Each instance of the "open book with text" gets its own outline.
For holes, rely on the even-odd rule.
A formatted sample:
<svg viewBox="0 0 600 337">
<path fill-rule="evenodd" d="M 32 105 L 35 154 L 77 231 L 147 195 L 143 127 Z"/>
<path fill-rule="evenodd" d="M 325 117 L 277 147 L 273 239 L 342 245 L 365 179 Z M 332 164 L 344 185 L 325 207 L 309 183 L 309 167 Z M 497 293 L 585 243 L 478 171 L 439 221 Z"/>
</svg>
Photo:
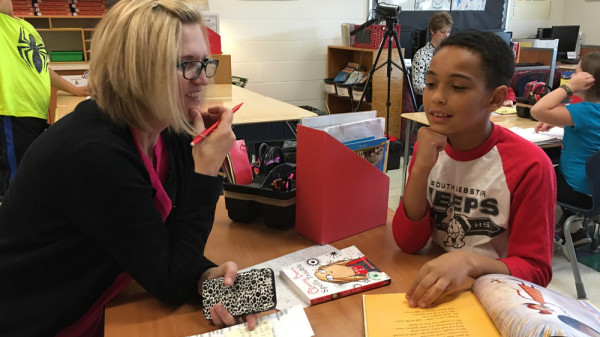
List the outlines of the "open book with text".
<svg viewBox="0 0 600 337">
<path fill-rule="evenodd" d="M 600 337 L 600 312 L 589 302 L 562 295 L 540 286 L 509 275 L 492 274 L 481 277 L 475 281 L 471 291 L 465 291 L 444 299 L 433 307 L 425 309 L 408 307 L 404 294 L 363 295 L 363 301 L 366 336 L 390 337 L 417 336 L 493 336 L 512 337 L 541 336 Z"/>
</svg>

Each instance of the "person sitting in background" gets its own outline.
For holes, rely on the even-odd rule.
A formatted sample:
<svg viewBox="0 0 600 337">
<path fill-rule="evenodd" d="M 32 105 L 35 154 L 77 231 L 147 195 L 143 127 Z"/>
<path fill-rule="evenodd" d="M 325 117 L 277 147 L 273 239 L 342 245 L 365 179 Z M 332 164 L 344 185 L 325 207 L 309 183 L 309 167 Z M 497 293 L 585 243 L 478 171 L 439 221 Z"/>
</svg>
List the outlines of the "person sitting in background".
<svg viewBox="0 0 600 337">
<path fill-rule="evenodd" d="M 507 95 L 504 100 L 503 105 L 503 106 L 512 107 L 515 105 L 516 101 L 516 96 L 514 91 L 509 85 Z"/>
<path fill-rule="evenodd" d="M 88 96 L 87 87 L 79 87 L 75 86 L 48 67 L 49 59 L 42 39 L 37 31 L 26 21 L 15 17 L 11 0 L 0 0 L 0 53 L 2 57 L 0 65 L 0 201 L 1 201 L 18 167 L 22 157 L 28 147 L 48 126 L 47 121 L 51 90 L 51 86 L 78 96 Z"/>
<path fill-rule="evenodd" d="M 92 99 L 81 102 L 73 112 L 62 118 L 39 137 L 28 149 L 0 208 L 0 329 L 7 336 L 102 336 L 104 306 L 133 279 L 160 301 L 172 305 L 201 300 L 201 286 L 204 280 L 224 276 L 224 284 L 231 287 L 237 275 L 237 265 L 230 261 L 217 266 L 204 255 L 223 181 L 218 172 L 235 139 L 231 126 L 234 113 L 228 108 L 216 106 L 200 112 L 208 78 L 215 75 L 218 62 L 210 59 L 203 34 L 201 11 L 189 0 L 119 0 L 101 20 L 92 38 L 89 84 Z M 220 327 L 240 323 L 243 318 L 230 315 L 221 303 L 209 308 L 214 324 Z M 191 138 L 219 119 L 221 123 L 203 142 L 191 147 Z M 256 324 L 256 315 L 245 316 L 251 330 Z"/>
<path fill-rule="evenodd" d="M 568 82 L 544 96 L 531 108 L 531 115 L 539 121 L 534 131 L 546 131 L 555 126 L 565 127 L 559 164 L 555 169 L 557 184 L 557 200 L 583 208 L 591 208 L 593 202 L 590 189 L 586 178 L 585 165 L 587 158 L 600 149 L 600 52 L 595 52 L 582 57 L 574 73 Z M 576 222 L 571 226 L 571 230 L 574 246 L 580 246 L 592 242 L 587 229 L 582 226 L 581 222 Z M 561 229 L 564 221 L 574 214 L 563 208 L 563 213 L 557 225 L 557 239 L 564 241 L 564 234 Z M 575 104 L 563 105 L 565 99 L 570 98 L 574 93 L 583 98 L 583 102 Z"/>
<path fill-rule="evenodd" d="M 395 241 L 404 252 L 415 253 L 424 247 L 430 239 L 445 250 L 445 254 L 424 264 L 406 294 L 410 307 L 429 307 L 438 299 L 468 286 L 470 280 L 486 274 L 509 274 L 546 287 L 552 276 L 551 262 L 553 247 L 555 184 L 552 164 L 543 150 L 531 142 L 490 121 L 490 113 L 502 106 L 514 69 L 514 59 L 512 51 L 500 37 L 492 33 L 469 30 L 452 36 L 443 41 L 433 57 L 427 73 L 424 101 L 425 111 L 429 126 L 419 128 L 415 150 L 409 167 L 410 173 L 402 199 L 393 219 L 393 233 Z"/>
<path fill-rule="evenodd" d="M 441 42 L 449 36 L 452 28 L 453 22 L 451 15 L 447 12 L 441 10 L 430 17 L 427 27 L 431 35 L 431 40 L 423 47 L 416 52 L 413 58 L 411 68 L 412 68 L 411 77 L 414 92 L 417 105 L 415 108 L 418 109 L 422 103 L 422 97 L 425 86 L 425 77 L 431 60 L 436 50 L 439 46 Z"/>
</svg>

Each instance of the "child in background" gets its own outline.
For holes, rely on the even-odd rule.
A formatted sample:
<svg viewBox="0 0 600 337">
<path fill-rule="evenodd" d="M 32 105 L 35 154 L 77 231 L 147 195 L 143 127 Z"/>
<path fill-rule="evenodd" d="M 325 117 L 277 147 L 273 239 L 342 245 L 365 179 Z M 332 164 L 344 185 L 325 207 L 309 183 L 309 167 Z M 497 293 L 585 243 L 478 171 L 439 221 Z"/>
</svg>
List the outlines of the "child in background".
<svg viewBox="0 0 600 337">
<path fill-rule="evenodd" d="M 0 53 L 1 57 L 0 68 L 0 203 L 14 175 L 23 155 L 29 146 L 47 127 L 48 113 L 51 91 L 51 86 L 78 96 L 85 96 L 89 94 L 87 87 L 79 87 L 75 86 L 48 67 L 49 58 L 41 36 L 27 21 L 17 18 L 14 14 L 11 0 L 0 0 Z"/>
<path fill-rule="evenodd" d="M 592 208 L 591 192 L 586 179 L 585 164 L 589 156 L 600 149 L 600 84 L 600 52 L 584 55 L 568 83 L 563 85 L 544 96 L 531 108 L 531 115 L 540 121 L 535 127 L 536 131 L 546 131 L 555 126 L 564 127 L 564 135 L 559 165 L 555 170 L 557 183 L 557 200 L 576 205 L 582 208 Z M 574 245 L 579 246 L 592 242 L 588 232 L 579 222 L 575 222 L 571 228 Z M 565 219 L 573 213 L 563 209 L 563 214 L 558 224 L 559 230 L 556 236 L 564 240 L 564 233 L 562 233 L 562 225 Z M 566 106 L 562 104 L 566 98 L 570 98 L 574 93 L 583 98 L 583 102 Z"/>
<path fill-rule="evenodd" d="M 516 96 L 514 91 L 509 85 L 507 95 L 504 100 L 503 105 L 503 106 L 512 107 L 515 105 L 516 101 Z"/>
<path fill-rule="evenodd" d="M 514 69 L 513 50 L 496 34 L 472 30 L 459 33 L 443 41 L 433 57 L 427 73 L 424 106 L 429 126 L 419 129 L 414 154 L 409 168 L 410 174 L 403 197 L 393 220 L 393 233 L 397 244 L 404 252 L 415 253 L 425 246 L 430 238 L 448 252 L 423 265 L 406 295 L 410 307 L 428 307 L 444 296 L 468 286 L 470 279 L 491 273 L 508 274 L 545 286 L 550 282 L 552 274 L 551 262 L 553 245 L 555 178 L 550 160 L 539 147 L 490 121 L 490 114 L 503 104 Z"/>
</svg>

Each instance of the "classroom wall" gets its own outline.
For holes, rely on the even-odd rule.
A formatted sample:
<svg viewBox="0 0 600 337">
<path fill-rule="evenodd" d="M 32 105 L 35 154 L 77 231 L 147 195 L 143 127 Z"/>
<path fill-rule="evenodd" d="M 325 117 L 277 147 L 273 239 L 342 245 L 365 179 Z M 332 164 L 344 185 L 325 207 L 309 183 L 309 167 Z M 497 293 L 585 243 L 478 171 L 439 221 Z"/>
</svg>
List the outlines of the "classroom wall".
<svg viewBox="0 0 600 337">
<path fill-rule="evenodd" d="M 294 105 L 308 105 L 326 111 L 323 79 L 326 75 L 326 61 L 327 45 L 341 45 L 341 23 L 348 22 L 361 23 L 367 20 L 367 0 L 305 0 L 283 1 L 220 0 L 209 0 L 209 10 L 219 12 L 223 54 L 232 54 L 232 75 L 249 78 L 247 88 L 267 96 L 287 102 Z"/>
<path fill-rule="evenodd" d="M 576 24 L 580 25 L 581 40 L 581 44 L 600 45 L 600 31 L 598 21 L 598 16 L 600 12 L 600 1 L 570 0 L 563 0 L 565 4 L 562 24 L 567 25 L 572 24 Z"/>
<path fill-rule="evenodd" d="M 326 73 L 326 45 L 341 45 L 340 23 L 362 23 L 366 21 L 370 0 L 296 0 L 292 1 L 238 0 L 209 0 L 209 10 L 219 13 L 223 52 L 232 55 L 232 74 L 249 78 L 248 88 L 259 93 L 296 105 L 307 105 L 326 110 L 325 97 L 322 80 Z M 600 13 L 600 1 L 572 0 L 541 0 L 549 3 L 549 9 L 545 12 L 536 11 L 525 17 L 514 13 L 527 1 L 508 0 L 507 23 L 506 30 L 512 31 L 515 38 L 523 38 L 535 36 L 538 27 L 547 27 L 564 24 L 581 24 L 582 37 L 581 44 L 600 44 L 600 32 L 595 14 Z"/>
<path fill-rule="evenodd" d="M 542 0 L 550 5 L 548 11 L 542 6 L 532 6 L 528 6 L 531 2 L 524 2 L 517 0 L 508 0 L 507 22 L 506 31 L 513 31 L 513 38 L 531 38 L 536 36 L 538 27 L 549 27 L 562 24 L 563 11 L 564 7 L 564 0 Z"/>
</svg>

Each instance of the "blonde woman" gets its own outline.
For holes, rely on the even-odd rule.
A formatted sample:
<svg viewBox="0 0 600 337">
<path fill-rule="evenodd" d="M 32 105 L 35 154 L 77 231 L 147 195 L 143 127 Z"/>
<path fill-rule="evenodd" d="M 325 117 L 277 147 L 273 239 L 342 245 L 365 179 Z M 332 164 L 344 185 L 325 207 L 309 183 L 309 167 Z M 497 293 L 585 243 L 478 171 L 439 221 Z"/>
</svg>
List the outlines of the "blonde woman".
<svg viewBox="0 0 600 337">
<path fill-rule="evenodd" d="M 210 59 L 201 26 L 201 14 L 192 2 L 181 0 L 120 0 L 102 19 L 93 36 L 89 83 L 92 99 L 80 103 L 73 112 L 48 129 L 28 150 L 0 208 L 0 332 L 12 336 L 97 336 L 103 332 L 103 306 L 133 279 L 159 300 L 172 305 L 199 300 L 202 280 L 224 275 L 225 285 L 231 285 L 237 276 L 237 264 L 228 262 L 218 266 L 204 256 L 204 248 L 213 224 L 214 214 L 222 183 L 217 172 L 235 139 L 231 129 L 232 111 L 223 107 L 215 107 L 200 113 L 203 89 L 214 74 L 218 63 Z M 233 317 L 218 303 L 211 310 L 214 324 L 220 327 L 239 323 L 241 319 Z M 190 148 L 190 139 L 217 120 L 222 120 L 214 132 L 198 145 Z M 255 328 L 256 316 L 246 316 L 249 328 Z"/>
</svg>

